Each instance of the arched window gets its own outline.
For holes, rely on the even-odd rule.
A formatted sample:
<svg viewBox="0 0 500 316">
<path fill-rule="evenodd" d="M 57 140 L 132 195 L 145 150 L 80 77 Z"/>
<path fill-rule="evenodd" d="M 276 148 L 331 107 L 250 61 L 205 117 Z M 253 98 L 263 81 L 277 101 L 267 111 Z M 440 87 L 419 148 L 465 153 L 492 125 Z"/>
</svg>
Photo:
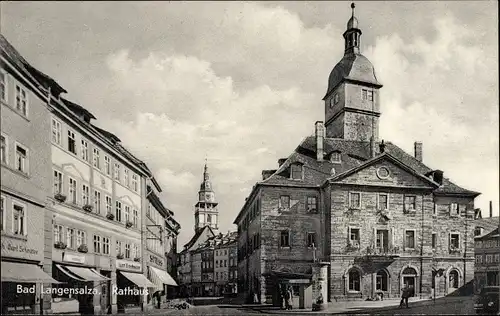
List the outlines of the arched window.
<svg viewBox="0 0 500 316">
<path fill-rule="evenodd" d="M 360 286 L 361 276 L 358 270 L 356 269 L 351 269 L 348 274 L 349 291 L 360 291 Z"/>
<path fill-rule="evenodd" d="M 385 270 L 381 270 L 377 272 L 376 279 L 376 290 L 381 291 L 388 291 L 388 275 L 386 271 Z"/>
<path fill-rule="evenodd" d="M 414 268 L 408 267 L 407 267 L 404 269 L 402 274 L 407 275 L 415 275 L 416 277 L 417 273 Z"/>
<path fill-rule="evenodd" d="M 457 270 L 451 270 L 449 274 L 449 286 L 452 288 L 458 288 L 459 286 L 459 275 Z"/>
</svg>

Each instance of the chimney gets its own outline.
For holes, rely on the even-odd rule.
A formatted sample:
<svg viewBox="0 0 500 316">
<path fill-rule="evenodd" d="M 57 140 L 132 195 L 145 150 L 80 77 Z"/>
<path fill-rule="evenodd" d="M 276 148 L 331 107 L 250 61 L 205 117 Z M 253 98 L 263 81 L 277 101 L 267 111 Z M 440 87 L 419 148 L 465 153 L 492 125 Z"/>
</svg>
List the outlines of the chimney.
<svg viewBox="0 0 500 316">
<path fill-rule="evenodd" d="M 493 217 L 493 210 L 492 201 L 489 201 L 489 216 L 492 217 Z"/>
<path fill-rule="evenodd" d="M 434 170 L 433 175 L 433 180 L 440 185 L 444 184 L 443 183 L 443 171 L 439 170 Z"/>
<path fill-rule="evenodd" d="M 416 159 L 417 160 L 421 162 L 423 161 L 423 156 L 422 149 L 423 145 L 422 142 L 415 142 L 414 145 L 414 156 Z"/>
<path fill-rule="evenodd" d="M 373 136 L 371 136 L 370 139 L 370 158 L 376 157 L 375 156 L 375 141 Z"/>
<path fill-rule="evenodd" d="M 282 158 L 278 160 L 278 165 L 280 168 L 283 164 L 287 159 L 288 158 Z"/>
<path fill-rule="evenodd" d="M 385 146 L 386 146 L 384 142 L 384 141 L 383 139 L 379 145 L 380 152 L 381 154 L 385 152 Z"/>
<path fill-rule="evenodd" d="M 317 121 L 315 124 L 315 131 L 316 145 L 317 161 L 323 161 L 324 157 L 324 136 L 325 132 L 324 129 L 324 125 L 322 121 Z"/>
</svg>

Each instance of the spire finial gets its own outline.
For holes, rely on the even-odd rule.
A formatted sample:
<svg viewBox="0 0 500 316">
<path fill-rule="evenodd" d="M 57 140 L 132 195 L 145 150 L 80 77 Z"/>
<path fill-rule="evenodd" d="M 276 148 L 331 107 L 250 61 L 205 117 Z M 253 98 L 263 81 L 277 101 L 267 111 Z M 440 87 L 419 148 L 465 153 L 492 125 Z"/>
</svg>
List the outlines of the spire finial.
<svg viewBox="0 0 500 316">
<path fill-rule="evenodd" d="M 352 15 L 354 18 L 354 14 L 355 4 L 354 1 L 352 4 L 351 2 Z"/>
</svg>

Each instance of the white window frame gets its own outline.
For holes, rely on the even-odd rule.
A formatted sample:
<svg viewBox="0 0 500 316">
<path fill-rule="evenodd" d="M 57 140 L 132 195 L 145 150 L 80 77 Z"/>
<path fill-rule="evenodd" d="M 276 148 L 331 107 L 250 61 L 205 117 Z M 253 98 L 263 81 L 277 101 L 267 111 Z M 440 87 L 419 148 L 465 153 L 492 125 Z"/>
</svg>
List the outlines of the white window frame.
<svg viewBox="0 0 500 316">
<path fill-rule="evenodd" d="M 130 210 L 131 210 L 130 206 L 125 204 L 124 209 L 124 215 L 125 223 L 130 222 L 131 222 L 131 214 Z"/>
<path fill-rule="evenodd" d="M 109 156 L 108 155 L 104 155 L 104 171 L 106 175 L 111 176 L 111 160 Z"/>
<path fill-rule="evenodd" d="M 86 240 L 86 232 L 82 230 L 77 230 L 76 233 L 76 246 L 77 248 L 81 246 L 82 244 L 87 245 Z"/>
<path fill-rule="evenodd" d="M 107 237 L 102 237 L 102 254 L 109 255 L 110 255 L 110 250 L 111 238 Z"/>
<path fill-rule="evenodd" d="M 453 202 L 449 204 L 449 213 L 451 217 L 459 217 L 460 215 L 460 211 L 459 204 L 457 202 Z M 454 210 L 454 207 L 456 207 L 456 210 Z"/>
<path fill-rule="evenodd" d="M 133 222 L 132 220 L 133 224 L 133 227 L 136 228 L 137 228 L 139 223 L 138 218 L 138 210 L 134 208 L 133 211 Z"/>
<path fill-rule="evenodd" d="M 291 199 L 290 195 L 284 194 L 279 196 L 279 206 L 280 210 L 289 210 L 291 207 Z M 282 205 L 282 197 L 288 197 L 288 206 L 286 207 Z"/>
<path fill-rule="evenodd" d="M 451 232 L 450 231 L 448 240 L 449 250 L 451 250 L 452 242 L 451 244 L 452 236 L 453 235 L 457 235 L 458 237 L 458 246 L 456 250 L 459 251 L 461 251 L 462 248 L 461 243 L 461 236 L 460 232 Z"/>
<path fill-rule="evenodd" d="M 29 175 L 29 169 L 30 163 L 29 165 L 30 152 L 28 148 L 20 143 L 16 141 L 15 144 L 15 170 L 22 173 L 26 175 Z M 24 162 L 23 171 L 19 170 L 18 166 L 17 147 L 19 147 L 25 150 L 26 154 L 26 156 Z"/>
<path fill-rule="evenodd" d="M 390 209 L 389 202 L 389 193 L 388 193 L 382 192 L 384 193 L 378 193 L 377 196 L 377 210 L 384 211 L 388 211 Z M 380 196 L 382 195 L 386 196 L 386 209 L 381 209 L 380 206 L 380 201 L 381 203 Z"/>
<path fill-rule="evenodd" d="M 293 180 L 300 181 L 304 179 L 304 166 L 302 164 L 298 163 L 292 163 L 290 166 L 290 179 Z M 299 167 L 300 169 L 300 178 L 294 178 L 293 175 L 294 175 L 293 168 L 295 167 Z"/>
<path fill-rule="evenodd" d="M 127 168 L 124 168 L 124 184 L 127 188 L 128 187 L 130 186 L 129 171 Z"/>
<path fill-rule="evenodd" d="M 282 229 L 284 230 L 279 230 L 279 246 L 280 248 L 284 248 L 286 249 L 291 248 L 291 233 L 290 229 Z M 281 236 L 282 238 L 282 232 L 284 232 L 287 231 L 288 233 L 288 245 L 284 246 L 282 245 L 282 241 Z"/>
<path fill-rule="evenodd" d="M 54 224 L 54 234 L 53 239 L 54 237 L 54 243 L 61 242 L 65 242 L 63 241 L 64 237 L 64 228 L 63 226 L 58 224 Z M 56 238 L 56 234 L 57 236 L 59 238 Z"/>
<path fill-rule="evenodd" d="M 69 129 L 67 131 L 67 151 L 74 155 L 76 155 L 78 154 L 77 147 L 76 136 L 75 132 Z M 69 145 L 70 147 L 70 139 L 73 140 L 74 146 L 74 152 L 71 151 Z"/>
<path fill-rule="evenodd" d="M 68 177 L 68 202 L 72 204 L 78 204 L 78 181 L 75 179 L 71 177 Z M 74 195 L 75 199 L 73 199 L 73 197 L 71 194 L 71 185 L 72 181 L 75 185 L 74 186 Z"/>
<path fill-rule="evenodd" d="M 136 192 L 138 192 L 138 175 L 134 173 L 132 175 L 132 189 Z"/>
<path fill-rule="evenodd" d="M 29 90 L 20 83 L 16 81 L 15 86 L 15 92 L 14 90 L 15 101 L 13 105 L 15 110 L 24 117 L 28 118 L 29 112 Z M 24 92 L 25 94 L 25 100 L 24 98 L 25 104 L 25 112 L 21 111 L 23 110 L 18 109 L 17 100 L 18 95 L 17 94 L 17 88 L 19 87 L 21 93 Z"/>
<path fill-rule="evenodd" d="M 60 121 L 53 117 L 52 116 L 51 123 L 51 137 L 52 143 L 56 144 L 60 146 L 62 145 L 62 125 Z"/>
<path fill-rule="evenodd" d="M 58 170 L 54 169 L 53 170 L 53 178 L 52 176 L 53 184 L 53 194 L 63 194 L 64 186 L 64 177 L 63 173 Z M 60 176 L 60 182 L 58 183 L 56 183 L 56 178 L 59 178 Z M 57 184 L 58 188 L 56 190 L 56 186 Z"/>
<path fill-rule="evenodd" d="M 482 264 L 482 261 L 483 255 L 481 254 L 477 255 L 475 255 L 475 263 L 478 264 Z"/>
<path fill-rule="evenodd" d="M 361 209 L 361 202 L 362 196 L 361 192 L 359 192 L 353 191 L 348 193 L 349 204 L 349 208 L 352 209 Z M 353 206 L 352 202 L 352 198 L 353 194 L 358 194 L 359 196 L 359 205 L 357 206 Z"/>
<path fill-rule="evenodd" d="M 98 214 L 102 213 L 101 212 L 101 206 L 102 202 L 101 195 L 102 197 L 101 192 L 95 189 L 94 188 L 93 201 L 94 211 Z"/>
<path fill-rule="evenodd" d="M 8 165 L 9 161 L 9 139 L 7 135 L 2 132 L 1 135 L 3 138 L 4 136 L 5 144 L 5 161 L 1 161 L 2 164 Z"/>
<path fill-rule="evenodd" d="M 28 235 L 27 228 L 27 222 L 28 218 L 27 205 L 23 203 L 13 200 L 12 203 L 12 231 L 14 235 L 22 236 L 26 236 Z M 15 218 L 14 214 L 15 210 L 15 206 L 21 207 L 23 210 L 23 221 L 22 225 L 23 230 L 23 234 L 16 234 L 17 230 L 17 227 L 15 227 Z"/>
<path fill-rule="evenodd" d="M 67 248 L 72 249 L 76 249 L 76 238 L 75 229 L 73 228 L 69 228 L 69 226 L 66 230 L 66 244 Z M 73 242 L 73 244 L 71 244 L 71 239 Z M 71 232 L 72 234 L 69 233 Z"/>
<path fill-rule="evenodd" d="M 113 179 L 116 181 L 120 182 L 121 178 L 120 170 L 121 168 L 120 164 L 115 162 L 113 166 Z"/>
<path fill-rule="evenodd" d="M 90 201 L 90 186 L 84 183 L 82 185 L 82 206 L 84 205 L 91 204 Z"/>
<path fill-rule="evenodd" d="M 117 240 L 116 243 L 115 252 L 116 250 L 116 255 L 123 254 L 122 252 L 123 246 L 123 242 L 119 240 Z"/>
<path fill-rule="evenodd" d="M 96 169 L 100 170 L 100 152 L 99 148 L 95 147 L 93 149 L 92 164 Z"/>
<path fill-rule="evenodd" d="M 123 203 L 120 201 L 116 201 L 115 204 L 115 216 L 114 220 L 120 222 L 122 221 L 122 213 Z"/>
<path fill-rule="evenodd" d="M 355 247 L 359 247 L 360 245 L 361 234 L 361 230 L 359 227 L 355 226 L 349 226 L 348 229 L 348 242 L 350 246 Z M 357 235 L 358 239 L 352 239 L 352 231 L 353 229 L 358 230 L 358 234 Z"/>
<path fill-rule="evenodd" d="M 404 232 L 404 249 L 407 250 L 415 250 L 417 246 L 417 238 L 416 229 L 405 229 Z M 413 247 L 408 247 L 407 244 L 407 232 L 413 232 Z"/>
<path fill-rule="evenodd" d="M 6 196 L 2 195 L 0 195 L 1 200 L 0 204 L 1 202 L 2 213 L 1 215 L 2 219 L 1 232 L 6 231 L 6 218 L 7 208 L 6 210 L 7 202 Z"/>
<path fill-rule="evenodd" d="M 486 254 L 485 257 L 485 263 L 492 263 L 494 262 L 494 258 L 493 254 Z"/>
<path fill-rule="evenodd" d="M 85 162 L 89 162 L 90 155 L 89 154 L 89 144 L 87 140 L 83 138 L 82 137 L 80 141 L 81 151 L 81 159 L 85 161 Z"/>
<path fill-rule="evenodd" d="M 8 103 L 9 97 L 9 89 L 8 76 L 8 72 L 6 71 L 2 68 L 1 70 L 0 68 L 0 73 L 4 75 L 5 81 L 3 82 L 4 88 L 5 97 L 1 96 L 0 95 L 0 100 L 6 103 Z"/>
<path fill-rule="evenodd" d="M 111 196 L 107 195 L 105 195 L 105 199 L 104 200 L 105 202 L 106 214 L 110 213 L 113 214 L 113 207 L 112 200 Z M 108 203 L 109 200 L 109 205 Z"/>
<path fill-rule="evenodd" d="M 330 157 L 330 161 L 331 163 L 335 163 L 337 164 L 342 162 L 342 157 L 341 152 L 337 151 L 333 151 Z"/>
<path fill-rule="evenodd" d="M 131 255 L 131 244 L 129 243 L 125 243 L 124 256 L 125 259 L 130 259 Z"/>
<path fill-rule="evenodd" d="M 93 253 L 101 254 L 102 252 L 102 239 L 100 235 L 98 235 L 94 234 L 93 239 Z M 98 249 L 95 248 L 97 248 L 96 245 L 98 246 Z"/>
<path fill-rule="evenodd" d="M 409 213 L 411 212 L 412 213 L 416 212 L 417 206 L 417 195 L 411 194 L 406 194 L 404 195 L 403 196 L 403 204 L 404 212 Z M 407 209 L 407 202 L 406 204 L 407 197 L 413 197 L 414 199 L 414 207 L 409 209 Z"/>
<path fill-rule="evenodd" d="M 317 213 L 318 211 L 318 200 L 317 196 L 315 196 L 309 195 L 311 196 L 306 196 L 306 211 L 309 213 Z M 314 203 L 315 208 L 310 208 L 309 199 L 314 199 L 315 201 L 315 205 Z M 254 210 L 256 209 L 255 207 Z"/>
</svg>

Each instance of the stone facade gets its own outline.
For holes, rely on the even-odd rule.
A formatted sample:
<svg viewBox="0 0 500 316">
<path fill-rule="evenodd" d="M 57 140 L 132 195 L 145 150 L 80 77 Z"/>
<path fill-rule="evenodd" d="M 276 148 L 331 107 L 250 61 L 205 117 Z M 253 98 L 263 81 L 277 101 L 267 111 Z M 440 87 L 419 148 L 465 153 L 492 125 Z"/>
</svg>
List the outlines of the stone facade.
<svg viewBox="0 0 500 316">
<path fill-rule="evenodd" d="M 499 229 L 497 228 L 484 235 L 475 238 L 475 269 L 474 273 L 475 283 L 475 288 L 476 292 L 480 292 L 481 289 L 486 286 L 500 286 L 500 244 Z M 496 221 L 498 224 L 498 219 L 494 218 Z"/>
</svg>

